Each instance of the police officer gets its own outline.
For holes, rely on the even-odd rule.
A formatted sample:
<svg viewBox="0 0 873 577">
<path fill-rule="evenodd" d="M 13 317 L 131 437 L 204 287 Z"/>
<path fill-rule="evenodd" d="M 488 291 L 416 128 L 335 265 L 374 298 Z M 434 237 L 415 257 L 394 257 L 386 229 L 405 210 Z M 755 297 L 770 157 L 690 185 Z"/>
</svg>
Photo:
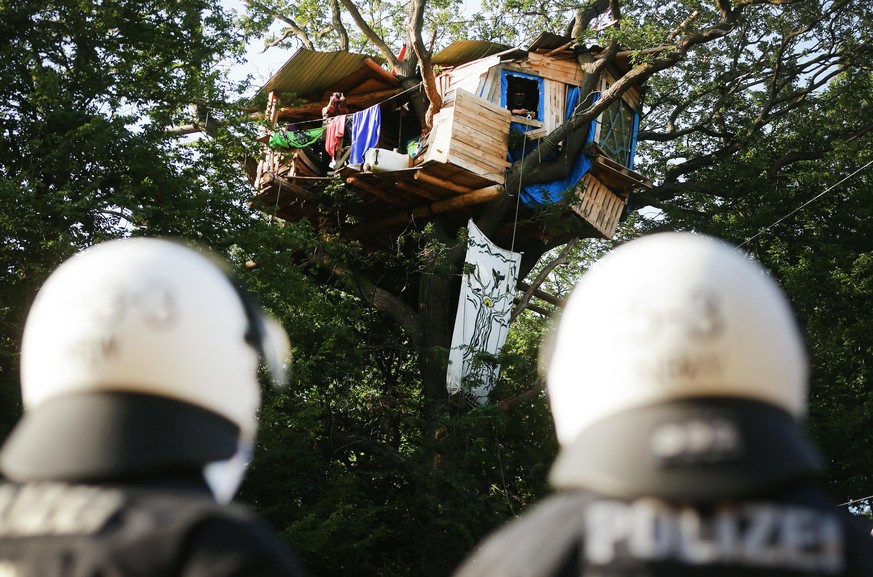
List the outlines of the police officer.
<svg viewBox="0 0 873 577">
<path fill-rule="evenodd" d="M 864 531 L 807 483 L 820 460 L 800 430 L 806 404 L 807 368 L 804 346 L 788 305 L 777 286 L 756 264 L 712 238 L 682 233 L 663 233 L 632 241 L 609 254 L 586 273 L 571 296 L 543 361 L 560 450 L 549 480 L 558 491 L 488 539 L 459 570 L 455 577 L 695 576 L 857 576 L 873 574 L 872 543 Z"/>
<path fill-rule="evenodd" d="M 224 504 L 236 493 L 255 434 L 260 395 L 257 373 L 260 365 L 280 378 L 291 350 L 281 326 L 253 305 L 217 262 L 177 243 L 154 239 L 126 239 L 99 244 L 70 259 L 51 275 L 36 297 L 26 323 L 21 356 L 22 395 L 25 413 L 0 452 L 0 470 L 9 481 L 0 486 L 0 576 L 260 576 L 303 576 L 298 563 L 265 524 L 242 506 Z"/>
</svg>

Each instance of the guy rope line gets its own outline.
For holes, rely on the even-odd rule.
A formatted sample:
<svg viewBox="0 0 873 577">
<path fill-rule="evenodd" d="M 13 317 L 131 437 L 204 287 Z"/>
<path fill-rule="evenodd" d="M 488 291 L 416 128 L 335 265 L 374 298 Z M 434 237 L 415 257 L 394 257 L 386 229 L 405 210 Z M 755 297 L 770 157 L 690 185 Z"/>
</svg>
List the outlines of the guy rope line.
<svg viewBox="0 0 873 577">
<path fill-rule="evenodd" d="M 866 164 L 820 193 L 811 199 L 771 224 L 762 228 L 754 235 L 748 238 L 735 248 L 740 248 L 764 233 L 781 222 L 798 212 L 818 199 L 831 191 L 841 184 L 868 168 L 873 163 L 873 159 Z"/>
<path fill-rule="evenodd" d="M 419 83 L 411 87 L 389 97 L 370 106 L 379 106 L 386 103 L 407 93 L 415 90 L 421 88 L 424 82 L 419 82 Z M 290 124 L 296 125 L 321 124 L 325 121 L 322 117 L 315 119 L 290 122 Z M 349 113 L 349 117 L 355 113 Z"/>
<path fill-rule="evenodd" d="M 860 502 L 867 501 L 873 499 L 873 495 L 872 495 L 865 497 L 856 499 L 852 499 L 844 503 L 837 505 L 838 507 L 849 506 Z"/>
</svg>

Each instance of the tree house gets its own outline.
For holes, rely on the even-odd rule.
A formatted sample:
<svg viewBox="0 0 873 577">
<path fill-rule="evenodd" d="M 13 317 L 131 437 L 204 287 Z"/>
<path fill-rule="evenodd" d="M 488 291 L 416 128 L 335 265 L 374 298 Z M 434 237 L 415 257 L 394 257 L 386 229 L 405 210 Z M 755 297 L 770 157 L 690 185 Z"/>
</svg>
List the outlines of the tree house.
<svg viewBox="0 0 873 577">
<path fill-rule="evenodd" d="M 300 49 L 262 89 L 268 95 L 265 116 L 273 130 L 262 136 L 266 151 L 254 174 L 255 202 L 262 210 L 286 220 L 308 219 L 318 228 L 360 242 L 363 247 L 391 248 L 398 233 L 423 224 L 437 215 L 460 227 L 481 213 L 486 203 L 508 195 L 516 205 L 492 239 L 495 243 L 521 252 L 530 241 L 548 242 L 563 225 L 591 236 L 612 237 L 634 188 L 651 186 L 651 181 L 632 169 L 641 100 L 640 90 L 632 87 L 585 130 L 586 145 L 568 167 L 566 176 L 514 190 L 505 190 L 505 171 L 522 155 L 535 150 L 538 140 L 562 124 L 585 97 L 578 92 L 585 75 L 565 37 L 543 36 L 525 51 L 482 41 L 458 41 L 434 56 L 438 87 L 444 102 L 428 133 L 421 132 L 428 103 L 417 80 L 402 81 L 368 56 L 343 52 L 323 53 Z M 603 91 L 624 72 L 615 66 L 603 74 L 595 91 Z M 324 113 L 334 92 L 344 95 L 344 107 Z M 558 217 L 545 222 L 541 210 L 556 205 Z M 337 201 L 337 184 L 346 185 L 341 202 Z"/>
</svg>

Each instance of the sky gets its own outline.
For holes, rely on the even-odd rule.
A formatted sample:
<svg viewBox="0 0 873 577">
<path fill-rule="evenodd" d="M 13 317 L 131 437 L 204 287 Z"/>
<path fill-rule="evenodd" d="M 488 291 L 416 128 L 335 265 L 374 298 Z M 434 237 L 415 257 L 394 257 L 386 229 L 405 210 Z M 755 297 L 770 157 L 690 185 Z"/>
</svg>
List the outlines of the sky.
<svg viewBox="0 0 873 577">
<path fill-rule="evenodd" d="M 265 84 L 272 76 L 293 54 L 294 50 L 286 48 L 274 47 L 265 51 L 263 39 L 259 38 L 249 43 L 244 63 L 233 66 L 230 70 L 230 77 L 234 80 L 243 80 L 247 74 L 252 74 L 252 90 L 256 89 Z M 232 10 L 241 15 L 245 13 L 245 4 L 240 0 L 222 0 L 222 5 L 227 9 Z M 276 30 L 282 28 L 278 22 L 274 26 Z"/>
</svg>

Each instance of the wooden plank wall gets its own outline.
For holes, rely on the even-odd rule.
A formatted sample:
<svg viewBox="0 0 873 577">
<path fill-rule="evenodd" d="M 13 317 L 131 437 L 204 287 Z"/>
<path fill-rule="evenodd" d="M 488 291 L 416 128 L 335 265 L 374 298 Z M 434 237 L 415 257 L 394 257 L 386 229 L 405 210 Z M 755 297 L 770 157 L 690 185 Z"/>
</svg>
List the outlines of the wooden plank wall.
<svg viewBox="0 0 873 577">
<path fill-rule="evenodd" d="M 589 173 L 584 175 L 579 185 L 580 190 L 578 202 L 572 205 L 571 209 L 588 222 L 606 238 L 612 238 L 618 225 L 620 217 L 625 205 L 625 201 L 613 193 L 604 185 Z"/>
<path fill-rule="evenodd" d="M 494 66 L 485 74 L 480 77 L 480 84 L 475 94 L 483 98 L 496 105 L 500 106 L 500 70 L 499 66 Z"/>
<path fill-rule="evenodd" d="M 484 76 L 488 74 L 489 69 L 499 64 L 499 57 L 492 56 L 457 67 L 437 77 L 437 84 L 445 105 L 451 104 L 454 100 L 456 89 L 462 89 L 474 94 L 478 94 Z"/>
<path fill-rule="evenodd" d="M 505 169 L 510 165 L 506 159 L 508 146 L 508 130 L 511 115 L 509 111 L 498 106 L 463 89 L 458 89 L 455 94 L 454 107 L 442 109 L 434 118 L 434 126 L 426 149 L 417 165 L 433 161 L 453 164 L 498 184 L 503 184 Z"/>
<path fill-rule="evenodd" d="M 565 114 L 566 102 L 567 85 L 561 82 L 546 79 L 544 82 L 544 107 L 545 117 L 543 121 L 546 135 L 551 132 L 562 123 Z"/>
<path fill-rule="evenodd" d="M 547 79 L 575 86 L 580 86 L 584 77 L 584 73 L 576 61 L 553 58 L 534 53 L 529 53 L 527 60 L 515 64 L 523 70 L 535 74 Z"/>
</svg>

